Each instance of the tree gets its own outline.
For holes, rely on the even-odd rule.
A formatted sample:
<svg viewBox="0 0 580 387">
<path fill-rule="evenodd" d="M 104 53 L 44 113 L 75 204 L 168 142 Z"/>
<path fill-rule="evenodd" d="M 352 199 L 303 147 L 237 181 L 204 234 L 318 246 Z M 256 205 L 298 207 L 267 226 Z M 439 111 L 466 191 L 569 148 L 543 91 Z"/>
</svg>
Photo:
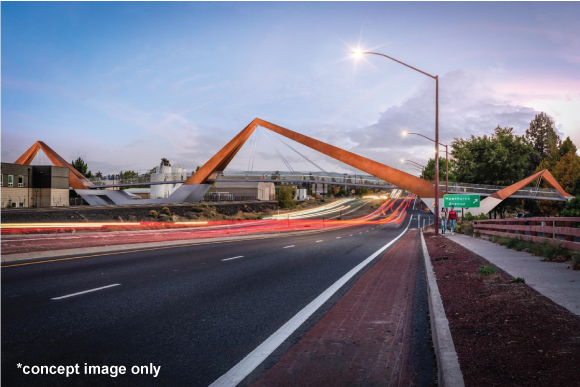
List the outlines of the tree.
<svg viewBox="0 0 580 387">
<path fill-rule="evenodd" d="M 435 165 L 434 158 L 430 158 L 428 162 L 425 169 L 423 178 L 429 180 L 434 180 L 435 172 Z M 446 159 L 440 156 L 439 161 L 439 181 L 445 181 L 446 177 L 446 169 L 445 167 Z M 448 171 L 449 173 L 449 181 L 452 182 L 457 181 L 456 176 L 454 171 L 455 167 L 455 160 L 450 158 L 449 161 Z"/>
<path fill-rule="evenodd" d="M 122 172 L 121 175 L 123 180 L 127 180 L 131 179 L 136 178 L 138 177 L 138 173 L 134 171 L 125 171 L 127 172 Z"/>
<path fill-rule="evenodd" d="M 468 183 L 499 185 L 507 186 L 525 178 L 530 155 L 533 151 L 532 147 L 528 145 L 524 137 L 513 134 L 513 128 L 509 127 L 502 128 L 497 126 L 491 136 L 476 137 L 472 135 L 470 139 L 455 139 L 451 145 L 451 154 L 455 162 L 453 171 L 457 181 Z"/>
<path fill-rule="evenodd" d="M 166 158 L 162 158 L 161 161 L 160 166 L 171 166 L 170 161 Z"/>
<path fill-rule="evenodd" d="M 525 135 L 526 141 L 531 145 L 534 150 L 530 160 L 530 165 L 527 171 L 533 171 L 541 162 L 543 160 L 550 155 L 553 147 L 558 147 L 561 141 L 554 129 L 555 124 L 552 118 L 543 112 L 536 115 L 534 119 L 530 123 L 530 127 L 526 130 Z"/>
<path fill-rule="evenodd" d="M 296 204 L 293 199 L 295 195 L 293 186 L 289 185 L 280 185 L 277 190 L 276 195 L 276 200 L 278 200 L 281 207 L 284 208 L 293 208 Z"/>
<path fill-rule="evenodd" d="M 546 169 L 550 172 L 566 192 L 576 195 L 576 182 L 580 177 L 580 156 L 576 155 L 577 148 L 568 137 L 557 149 L 554 145 L 549 156 L 544 159 L 536 168 L 536 172 Z M 562 202 L 542 201 L 539 205 L 540 213 L 547 215 L 556 215 L 562 211 L 564 207 Z M 543 187 L 550 187 L 545 182 Z"/>
<path fill-rule="evenodd" d="M 80 156 L 79 158 L 74 161 L 71 162 L 71 165 L 80 173 L 87 178 L 89 178 L 93 177 L 92 172 L 88 170 L 88 166 Z"/>
<path fill-rule="evenodd" d="M 571 140 L 569 136 L 562 143 L 558 149 L 558 153 L 559 157 L 563 157 L 564 156 L 570 152 L 576 154 L 577 150 L 577 148 Z"/>
<path fill-rule="evenodd" d="M 564 217 L 580 217 L 580 196 L 576 196 L 575 198 L 567 202 L 562 211 L 561 210 L 561 215 Z"/>
<path fill-rule="evenodd" d="M 570 193 L 576 196 L 580 196 L 580 176 L 578 176 L 578 177 L 575 181 L 572 188 L 569 192 Z"/>
</svg>

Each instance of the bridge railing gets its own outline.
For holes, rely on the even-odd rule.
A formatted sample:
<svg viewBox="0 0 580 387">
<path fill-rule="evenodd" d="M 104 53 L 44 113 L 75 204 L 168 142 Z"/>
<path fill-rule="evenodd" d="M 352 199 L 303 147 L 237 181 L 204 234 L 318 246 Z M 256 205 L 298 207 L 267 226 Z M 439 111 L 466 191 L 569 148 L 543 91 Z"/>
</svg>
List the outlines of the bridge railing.
<svg viewBox="0 0 580 387">
<path fill-rule="evenodd" d="M 476 184 L 452 182 L 449 182 L 449 192 L 458 193 L 462 192 L 479 194 L 487 196 L 492 194 L 506 187 L 507 186 L 492 185 Z M 557 190 L 550 188 L 527 186 L 515 192 L 511 197 L 527 197 L 550 198 L 564 199 L 562 195 Z M 443 181 L 438 184 L 440 184 L 440 188 L 445 189 L 445 182 Z"/>
<path fill-rule="evenodd" d="M 536 217 L 532 218 L 521 218 L 478 220 L 473 223 L 474 232 L 478 232 L 482 234 L 512 238 L 519 238 L 530 241 L 537 242 L 541 242 L 547 239 L 560 241 L 563 247 L 573 250 L 580 251 L 580 217 Z"/>
<path fill-rule="evenodd" d="M 374 176 L 366 175 L 349 174 L 331 173 L 325 174 L 318 172 L 310 173 L 312 172 L 271 172 L 259 171 L 253 172 L 239 171 L 225 171 L 218 174 L 217 179 L 238 180 L 266 180 L 289 181 L 295 182 L 300 181 L 318 183 L 323 183 L 328 182 L 346 184 L 360 184 L 372 186 L 391 186 L 393 185 L 381 179 L 375 178 Z"/>
</svg>

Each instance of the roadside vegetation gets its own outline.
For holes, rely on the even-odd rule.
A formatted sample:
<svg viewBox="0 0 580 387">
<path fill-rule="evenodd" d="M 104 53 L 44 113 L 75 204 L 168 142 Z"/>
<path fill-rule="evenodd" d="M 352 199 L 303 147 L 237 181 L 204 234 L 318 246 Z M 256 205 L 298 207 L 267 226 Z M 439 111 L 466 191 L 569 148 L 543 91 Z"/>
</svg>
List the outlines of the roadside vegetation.
<svg viewBox="0 0 580 387">
<path fill-rule="evenodd" d="M 580 252 L 565 249 L 559 241 L 553 241 L 546 239 L 540 243 L 528 241 L 518 238 L 511 238 L 490 236 L 488 239 L 493 242 L 514 250 L 528 252 L 536 256 L 543 257 L 543 261 L 554 262 L 562 262 L 569 263 L 574 270 L 580 270 Z"/>
<path fill-rule="evenodd" d="M 450 157 L 449 162 L 449 181 L 468 183 L 508 186 L 546 168 L 554 177 L 565 191 L 575 196 L 580 195 L 580 158 L 577 147 L 569 137 L 561 139 L 556 132 L 556 125 L 553 119 L 545 113 L 539 113 L 531 121 L 524 135 L 517 135 L 512 127 L 504 127 L 488 128 L 489 134 L 467 138 L 456 138 L 449 146 Z M 564 212 L 570 203 L 545 200 L 507 198 L 492 211 L 492 215 L 499 218 L 510 217 L 519 212 L 531 213 L 537 216 L 580 216 L 580 199 L 576 201 L 575 211 Z M 434 159 L 429 159 L 423 177 L 431 181 L 435 179 L 434 168 Z M 445 158 L 439 158 L 439 180 L 445 182 Z M 545 182 L 541 182 L 541 187 L 551 187 Z"/>
</svg>

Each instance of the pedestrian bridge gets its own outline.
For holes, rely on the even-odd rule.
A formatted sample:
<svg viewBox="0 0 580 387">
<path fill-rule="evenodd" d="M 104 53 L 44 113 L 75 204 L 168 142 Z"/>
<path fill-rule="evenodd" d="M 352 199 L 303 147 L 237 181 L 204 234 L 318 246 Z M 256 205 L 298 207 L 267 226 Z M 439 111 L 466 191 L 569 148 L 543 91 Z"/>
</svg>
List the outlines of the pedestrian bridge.
<svg viewBox="0 0 580 387">
<path fill-rule="evenodd" d="M 216 181 L 225 182 L 287 182 L 297 184 L 311 183 L 353 187 L 363 187 L 387 190 L 400 189 L 400 188 L 383 180 L 370 175 L 356 174 L 349 174 L 333 172 L 321 173 L 320 171 L 312 172 L 251 171 L 250 171 L 226 171 L 212 175 L 207 181 L 212 183 Z M 173 174 L 168 174 L 164 181 L 152 181 L 147 177 L 119 180 L 104 180 L 95 178 L 91 179 L 93 185 L 90 189 L 152 185 L 165 184 L 183 184 L 186 180 L 174 178 Z M 510 196 L 511 198 L 562 201 L 566 201 L 565 197 L 554 188 L 542 188 L 535 185 L 523 187 Z M 507 187 L 506 186 L 477 184 L 454 182 L 449 182 L 449 194 L 477 194 L 481 196 L 489 196 Z M 440 187 L 445 193 L 445 181 L 440 181 Z"/>
</svg>

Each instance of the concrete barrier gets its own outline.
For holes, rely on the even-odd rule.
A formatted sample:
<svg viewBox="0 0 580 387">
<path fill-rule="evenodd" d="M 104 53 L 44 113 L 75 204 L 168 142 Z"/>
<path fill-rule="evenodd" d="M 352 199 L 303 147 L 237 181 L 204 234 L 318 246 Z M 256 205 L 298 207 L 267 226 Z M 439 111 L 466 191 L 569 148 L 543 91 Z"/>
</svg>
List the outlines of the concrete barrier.
<svg viewBox="0 0 580 387">
<path fill-rule="evenodd" d="M 432 336 L 436 356 L 438 371 L 438 385 L 445 387 L 460 387 L 464 386 L 464 380 L 460 368 L 457 353 L 455 349 L 442 301 L 438 288 L 433 268 L 422 231 L 420 229 L 423 255 L 425 268 L 430 316 Z"/>
</svg>

